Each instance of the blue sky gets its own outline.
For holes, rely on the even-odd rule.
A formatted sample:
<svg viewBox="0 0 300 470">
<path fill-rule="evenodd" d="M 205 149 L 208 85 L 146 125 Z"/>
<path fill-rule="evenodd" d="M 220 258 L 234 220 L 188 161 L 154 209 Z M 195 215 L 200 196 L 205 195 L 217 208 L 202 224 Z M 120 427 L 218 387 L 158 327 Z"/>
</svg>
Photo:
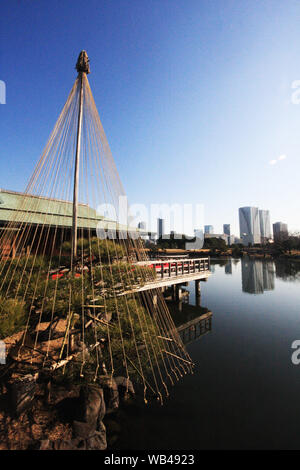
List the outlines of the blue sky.
<svg viewBox="0 0 300 470">
<path fill-rule="evenodd" d="M 136 203 L 203 203 L 205 207 L 205 223 L 214 225 L 215 231 L 220 232 L 223 223 L 230 223 L 238 235 L 238 206 L 255 205 L 271 211 L 271 221 L 283 220 L 293 230 L 300 229 L 299 175 L 300 171 L 300 104 L 292 103 L 293 82 L 300 79 L 300 1 L 278 0 L 109 0 L 11 0 L 1 4 L 0 33 L 0 80 L 5 81 L 7 89 L 6 105 L 0 105 L 0 187 L 23 191 L 76 77 L 74 68 L 79 51 L 86 48 L 91 60 L 90 84 L 122 180 L 130 201 Z"/>
</svg>

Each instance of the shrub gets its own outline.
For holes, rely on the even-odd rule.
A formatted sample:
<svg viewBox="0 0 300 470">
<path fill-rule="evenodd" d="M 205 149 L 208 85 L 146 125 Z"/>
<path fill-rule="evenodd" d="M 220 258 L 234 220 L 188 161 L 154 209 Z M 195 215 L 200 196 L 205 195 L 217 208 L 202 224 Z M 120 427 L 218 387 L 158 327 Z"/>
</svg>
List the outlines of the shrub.
<svg viewBox="0 0 300 470">
<path fill-rule="evenodd" d="M 0 339 L 4 338 L 18 332 L 24 328 L 26 324 L 26 317 L 24 307 L 24 303 L 20 301 L 12 299 L 5 299 L 2 297 L 0 297 Z"/>
</svg>

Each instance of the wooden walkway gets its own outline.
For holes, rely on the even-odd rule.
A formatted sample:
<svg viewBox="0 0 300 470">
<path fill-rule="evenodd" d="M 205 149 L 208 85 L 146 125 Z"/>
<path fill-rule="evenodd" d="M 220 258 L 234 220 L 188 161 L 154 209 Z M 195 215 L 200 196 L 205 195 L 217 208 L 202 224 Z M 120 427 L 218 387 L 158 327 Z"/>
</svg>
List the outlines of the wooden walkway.
<svg viewBox="0 0 300 470">
<path fill-rule="evenodd" d="M 175 259 L 142 262 L 134 263 L 137 265 L 150 267 L 155 269 L 156 273 L 156 279 L 141 286 L 135 288 L 134 291 L 139 292 L 157 288 L 165 287 L 177 284 L 183 284 L 191 281 L 206 280 L 211 275 L 209 258 L 188 259 L 179 260 Z"/>
</svg>

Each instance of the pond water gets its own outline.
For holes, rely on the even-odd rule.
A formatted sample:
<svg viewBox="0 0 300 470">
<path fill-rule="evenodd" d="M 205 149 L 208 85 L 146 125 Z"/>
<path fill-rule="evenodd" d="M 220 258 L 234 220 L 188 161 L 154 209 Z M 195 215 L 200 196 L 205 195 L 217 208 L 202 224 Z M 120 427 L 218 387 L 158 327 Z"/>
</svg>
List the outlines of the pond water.
<svg viewBox="0 0 300 470">
<path fill-rule="evenodd" d="M 247 260 L 212 260 L 212 274 L 207 282 L 201 282 L 201 306 L 209 309 L 213 313 L 210 331 L 187 344 L 187 348 L 196 366 L 194 374 L 187 376 L 172 388 L 170 397 L 163 406 L 134 407 L 128 411 L 128 429 L 123 429 L 117 448 L 125 449 L 263 449 L 270 448 L 300 449 L 300 365 L 294 365 L 291 360 L 293 351 L 291 347 L 294 340 L 300 339 L 300 262 Z M 190 283 L 186 288 L 190 292 L 189 302 L 197 311 L 194 284 Z M 183 303 L 181 317 L 186 308 Z"/>
</svg>

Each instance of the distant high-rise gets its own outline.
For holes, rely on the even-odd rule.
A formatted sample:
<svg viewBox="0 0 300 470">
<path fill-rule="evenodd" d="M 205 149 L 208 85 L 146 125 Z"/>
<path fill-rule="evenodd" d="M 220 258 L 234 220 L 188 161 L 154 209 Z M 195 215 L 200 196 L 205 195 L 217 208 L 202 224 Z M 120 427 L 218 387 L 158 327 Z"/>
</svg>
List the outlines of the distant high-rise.
<svg viewBox="0 0 300 470">
<path fill-rule="evenodd" d="M 288 227 L 286 223 L 278 222 L 277 222 L 273 224 L 273 232 L 274 240 L 275 242 L 279 242 L 284 240 L 288 238 Z"/>
<path fill-rule="evenodd" d="M 229 236 L 231 235 L 230 228 L 230 224 L 223 224 L 223 230 L 224 234 L 225 234 Z"/>
<path fill-rule="evenodd" d="M 212 234 L 214 231 L 214 229 L 212 225 L 204 225 L 204 233 L 207 234 Z"/>
<path fill-rule="evenodd" d="M 145 221 L 140 221 L 138 224 L 138 229 L 142 232 L 141 235 L 140 235 L 143 240 L 145 240 L 149 239 L 149 233 L 147 233 L 146 228 L 147 225 Z"/>
<path fill-rule="evenodd" d="M 270 215 L 270 212 L 267 210 L 259 210 L 260 231 L 261 233 L 261 243 L 266 243 L 271 237 Z"/>
<path fill-rule="evenodd" d="M 158 238 L 161 238 L 164 234 L 164 230 L 165 220 L 161 218 L 158 218 L 157 221 L 157 228 Z"/>
<path fill-rule="evenodd" d="M 142 230 L 145 230 L 146 228 L 146 222 L 142 221 L 138 223 L 138 228 Z"/>
<path fill-rule="evenodd" d="M 249 243 L 252 245 L 261 243 L 260 224 L 259 215 L 259 211 L 257 207 L 243 207 L 239 209 L 239 217 L 240 231 L 240 235 L 242 242 L 246 247 Z"/>
<path fill-rule="evenodd" d="M 232 240 L 231 236 L 230 235 L 230 224 L 223 224 L 223 232 L 226 236 L 227 240 L 227 245 L 231 245 L 233 243 Z"/>
</svg>

